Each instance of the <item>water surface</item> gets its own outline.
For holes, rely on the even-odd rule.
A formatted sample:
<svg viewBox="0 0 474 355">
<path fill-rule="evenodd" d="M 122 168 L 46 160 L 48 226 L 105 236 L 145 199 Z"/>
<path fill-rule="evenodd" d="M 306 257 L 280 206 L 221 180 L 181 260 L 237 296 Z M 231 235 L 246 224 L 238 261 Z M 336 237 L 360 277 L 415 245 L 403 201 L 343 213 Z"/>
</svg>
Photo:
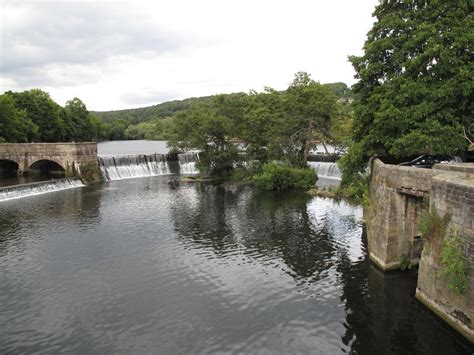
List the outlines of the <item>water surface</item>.
<svg viewBox="0 0 474 355">
<path fill-rule="evenodd" d="M 263 193 L 246 186 L 221 186 L 184 184 L 170 189 L 165 176 L 117 181 L 0 203 L 0 353 L 20 353 L 133 354 L 137 353 L 188 354 L 228 353 L 235 354 L 333 354 L 337 353 L 460 354 L 472 351 L 465 340 L 414 299 L 417 273 L 381 273 L 368 260 L 360 207 L 345 202 L 296 194 Z"/>
</svg>

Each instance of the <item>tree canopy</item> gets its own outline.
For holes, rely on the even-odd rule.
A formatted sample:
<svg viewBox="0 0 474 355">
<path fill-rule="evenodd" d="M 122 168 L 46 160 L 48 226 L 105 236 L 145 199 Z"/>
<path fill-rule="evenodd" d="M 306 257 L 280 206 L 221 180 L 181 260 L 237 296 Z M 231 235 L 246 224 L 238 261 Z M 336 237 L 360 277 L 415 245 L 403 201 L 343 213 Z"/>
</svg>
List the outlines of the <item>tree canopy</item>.
<svg viewBox="0 0 474 355">
<path fill-rule="evenodd" d="M 342 163 L 344 179 L 363 170 L 368 159 L 375 154 L 399 158 L 422 154 L 451 155 L 466 148 L 467 142 L 463 137 L 463 127 L 473 124 L 474 57 L 473 53 L 474 33 L 473 3 L 469 1 L 390 0 L 381 2 L 375 9 L 376 22 L 368 34 L 363 55 L 349 57 L 359 80 L 352 89 L 356 96 L 353 143 Z"/>
<path fill-rule="evenodd" d="M 339 117 L 341 110 L 336 98 L 331 89 L 312 80 L 307 73 L 298 72 L 287 90 L 279 91 L 269 88 L 260 93 L 253 91 L 249 94 L 217 95 L 211 100 L 176 114 L 170 144 L 174 148 L 182 150 L 197 149 L 202 151 L 202 169 L 216 175 L 225 175 L 240 161 L 235 143 L 239 142 L 246 153 L 246 160 L 257 161 L 262 164 L 274 160 L 282 161 L 294 167 L 305 167 L 308 153 L 319 141 L 326 141 L 337 138 L 333 133 L 332 127 Z"/>
<path fill-rule="evenodd" d="M 0 142 L 47 142 L 70 141 L 94 141 L 112 139 L 124 139 L 124 133 L 130 122 L 117 121 L 110 123 L 105 123 L 99 118 L 87 110 L 86 106 L 79 98 L 74 98 L 66 103 L 65 108 L 59 105 L 51 99 L 48 93 L 38 89 L 33 89 L 28 91 L 18 92 L 7 92 L 0 96 Z"/>
</svg>

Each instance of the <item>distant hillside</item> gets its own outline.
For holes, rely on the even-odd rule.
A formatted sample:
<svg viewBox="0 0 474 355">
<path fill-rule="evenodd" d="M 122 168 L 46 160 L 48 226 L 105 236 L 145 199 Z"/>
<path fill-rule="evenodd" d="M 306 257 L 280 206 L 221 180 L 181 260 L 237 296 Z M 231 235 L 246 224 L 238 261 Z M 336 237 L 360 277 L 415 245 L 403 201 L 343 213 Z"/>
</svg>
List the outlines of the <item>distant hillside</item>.
<svg viewBox="0 0 474 355">
<path fill-rule="evenodd" d="M 185 110 L 199 103 L 205 102 L 211 99 L 213 96 L 205 96 L 207 97 L 191 98 L 180 100 L 174 100 L 151 106 L 140 108 L 111 111 L 96 111 L 94 113 L 105 121 L 111 121 L 120 119 L 124 119 L 132 123 L 138 123 L 151 120 L 155 118 L 165 118 L 174 115 L 176 112 Z"/>
<path fill-rule="evenodd" d="M 134 124 L 151 120 L 157 118 L 164 118 L 172 116 L 177 112 L 188 109 L 195 105 L 211 100 L 215 96 L 203 96 L 205 97 L 191 98 L 180 100 L 174 100 L 151 106 L 139 108 L 111 111 L 98 111 L 92 112 L 106 122 L 122 119 Z M 331 89 L 338 98 L 349 98 L 351 94 L 351 89 L 344 83 L 339 82 L 335 83 L 322 84 Z M 242 93 L 227 94 L 230 95 L 242 95 Z"/>
</svg>

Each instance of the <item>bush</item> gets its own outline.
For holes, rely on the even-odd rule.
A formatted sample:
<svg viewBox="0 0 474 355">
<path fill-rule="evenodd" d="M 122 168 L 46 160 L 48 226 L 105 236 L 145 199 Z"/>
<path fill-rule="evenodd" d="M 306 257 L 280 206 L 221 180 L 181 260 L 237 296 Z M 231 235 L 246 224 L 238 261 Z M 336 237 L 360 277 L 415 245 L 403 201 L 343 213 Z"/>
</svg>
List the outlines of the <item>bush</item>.
<svg viewBox="0 0 474 355">
<path fill-rule="evenodd" d="M 471 266 L 470 261 L 465 258 L 463 252 L 463 240 L 454 234 L 445 241 L 441 261 L 442 265 L 441 276 L 449 280 L 449 288 L 454 291 L 462 295 L 468 287 L 469 283 L 469 273 Z"/>
<path fill-rule="evenodd" d="M 257 187 L 267 190 L 276 190 L 299 189 L 307 190 L 314 186 L 317 180 L 317 176 L 314 170 L 307 168 L 292 168 L 286 164 L 271 162 L 263 165 L 261 173 L 252 177 L 252 179 Z"/>
<path fill-rule="evenodd" d="M 451 215 L 447 214 L 442 217 L 438 214 L 437 209 L 433 206 L 431 211 L 427 210 L 423 212 L 419 219 L 418 224 L 418 229 L 422 234 L 425 239 L 432 241 L 439 241 L 443 239 L 446 233 L 447 227 L 451 219 Z"/>
<path fill-rule="evenodd" d="M 90 162 L 87 162 L 80 165 L 80 173 L 82 180 L 86 183 L 91 183 L 98 182 L 102 181 L 102 175 L 100 169 L 98 165 Z"/>
</svg>

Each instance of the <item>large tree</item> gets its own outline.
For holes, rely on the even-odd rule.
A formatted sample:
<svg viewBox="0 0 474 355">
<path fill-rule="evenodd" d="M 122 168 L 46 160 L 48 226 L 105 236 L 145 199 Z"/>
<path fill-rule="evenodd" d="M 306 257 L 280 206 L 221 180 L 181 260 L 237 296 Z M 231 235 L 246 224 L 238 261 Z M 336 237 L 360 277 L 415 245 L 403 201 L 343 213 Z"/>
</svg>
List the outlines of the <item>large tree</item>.
<svg viewBox="0 0 474 355">
<path fill-rule="evenodd" d="M 306 165 L 306 161 L 310 150 L 315 146 L 317 142 L 325 142 L 330 140 L 331 130 L 334 121 L 338 115 L 339 109 L 336 96 L 333 94 L 330 88 L 312 80 L 308 74 L 304 72 L 298 72 L 287 90 L 285 94 L 286 128 L 292 146 L 298 149 L 298 153 L 299 159 L 302 165 Z"/>
<path fill-rule="evenodd" d="M 54 142 L 63 140 L 64 134 L 64 128 L 63 121 L 61 117 L 61 112 L 62 108 L 55 102 L 51 98 L 48 93 L 38 89 L 32 89 L 32 90 L 21 92 L 7 92 L 6 94 L 11 96 L 15 102 L 15 106 L 18 110 L 22 110 L 26 115 L 26 119 L 29 120 L 39 127 L 39 140 L 46 142 Z"/>
<path fill-rule="evenodd" d="M 463 126 L 469 126 L 474 121 L 473 98 L 474 57 L 473 53 L 474 33 L 473 2 L 466 0 L 440 0 L 436 1 L 420 0 L 389 0 L 380 2 L 374 13 L 376 20 L 365 42 L 363 56 L 350 56 L 358 81 L 353 88 L 358 100 L 355 104 L 354 143 L 342 163 L 345 177 L 349 178 L 363 169 L 370 156 L 376 154 L 401 158 L 423 153 L 443 155 L 449 155 L 465 149 L 467 141 L 463 137 Z"/>
<path fill-rule="evenodd" d="M 7 94 L 0 95 L 0 142 L 29 142 L 38 138 L 39 135 L 37 126 L 29 119 L 28 119 L 25 111 L 17 109 L 11 95 Z"/>
<path fill-rule="evenodd" d="M 223 96 L 217 96 L 210 102 L 197 105 L 188 110 L 176 113 L 174 124 L 174 128 L 168 144 L 172 147 L 184 151 L 194 149 L 201 151 L 200 158 L 200 169 L 213 175 L 223 177 L 228 175 L 233 168 L 234 164 L 238 159 L 238 153 L 235 145 L 232 140 L 236 133 L 236 124 L 233 110 L 227 107 L 223 104 L 225 99 Z"/>
</svg>

